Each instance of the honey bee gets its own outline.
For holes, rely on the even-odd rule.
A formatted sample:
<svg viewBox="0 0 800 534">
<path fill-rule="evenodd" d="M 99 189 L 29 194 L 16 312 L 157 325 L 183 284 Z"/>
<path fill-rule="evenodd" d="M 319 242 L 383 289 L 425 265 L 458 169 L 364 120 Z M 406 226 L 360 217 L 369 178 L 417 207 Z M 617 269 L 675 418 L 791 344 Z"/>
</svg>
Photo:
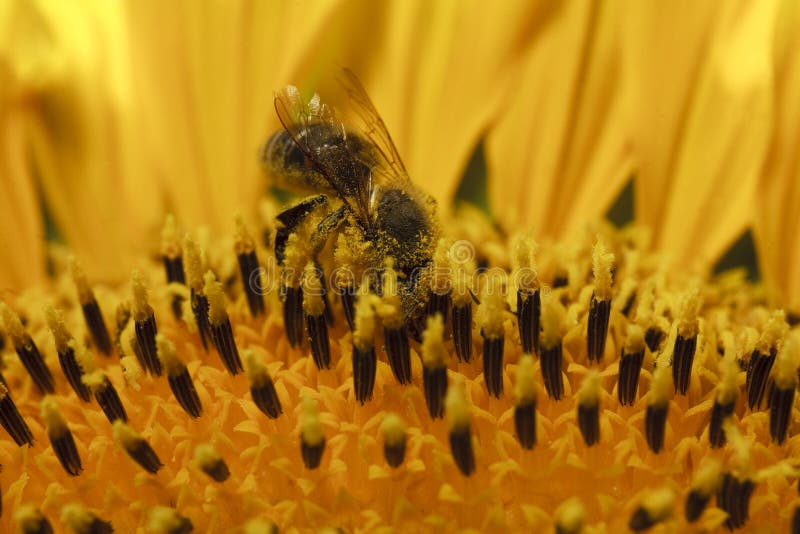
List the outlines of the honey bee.
<svg viewBox="0 0 800 534">
<path fill-rule="evenodd" d="M 363 86 L 353 72 L 343 68 L 340 82 L 349 99 L 350 109 L 343 114 L 324 103 L 315 95 L 306 102 L 296 87 L 289 86 L 276 93 L 274 101 L 276 113 L 283 127 L 268 139 L 261 154 L 262 165 L 276 186 L 296 191 L 317 193 L 298 202 L 278 215 L 279 227 L 274 241 L 275 254 L 279 264 L 283 264 L 287 242 L 290 236 L 312 212 L 324 214 L 312 237 L 317 251 L 335 233 L 343 234 L 363 249 L 374 272 L 380 272 L 388 255 L 393 258 L 405 314 L 409 317 L 419 314 L 427 294 L 420 281 L 422 274 L 431 262 L 438 236 L 434 199 L 413 184 L 385 125 Z M 380 283 L 379 277 L 371 283 Z"/>
</svg>

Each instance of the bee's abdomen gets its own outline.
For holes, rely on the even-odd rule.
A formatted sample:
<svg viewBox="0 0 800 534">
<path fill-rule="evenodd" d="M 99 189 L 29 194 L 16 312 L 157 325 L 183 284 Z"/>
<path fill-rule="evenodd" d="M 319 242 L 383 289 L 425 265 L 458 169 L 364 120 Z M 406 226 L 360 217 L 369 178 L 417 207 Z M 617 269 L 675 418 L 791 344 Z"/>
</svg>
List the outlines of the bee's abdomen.
<svg viewBox="0 0 800 534">
<path fill-rule="evenodd" d="M 380 228 L 392 242 L 393 250 L 389 252 L 395 259 L 399 268 L 404 271 L 409 271 L 428 262 L 431 255 L 430 250 L 432 239 L 432 226 L 428 215 L 422 206 L 404 191 L 397 189 L 391 189 L 384 192 L 377 207 L 378 213 L 377 219 Z"/>
<path fill-rule="evenodd" d="M 293 191 L 306 192 L 332 192 L 331 187 L 322 175 L 314 169 L 309 160 L 287 131 L 281 130 L 272 135 L 263 146 L 260 155 L 260 161 L 273 186 Z"/>
</svg>

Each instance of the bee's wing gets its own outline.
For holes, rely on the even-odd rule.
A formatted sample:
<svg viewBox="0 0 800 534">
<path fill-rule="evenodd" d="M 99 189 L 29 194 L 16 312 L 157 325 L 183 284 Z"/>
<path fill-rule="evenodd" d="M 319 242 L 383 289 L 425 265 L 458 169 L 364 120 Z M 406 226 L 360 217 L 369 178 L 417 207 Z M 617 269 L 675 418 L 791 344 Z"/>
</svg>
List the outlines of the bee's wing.
<svg viewBox="0 0 800 534">
<path fill-rule="evenodd" d="M 350 112 L 353 117 L 348 121 L 356 131 L 375 146 L 374 154 L 376 161 L 365 162 L 377 172 L 390 181 L 403 183 L 409 180 L 407 171 L 383 120 L 380 116 L 362 84 L 356 75 L 349 68 L 343 68 L 339 81 L 347 94 L 352 107 Z"/>
<path fill-rule="evenodd" d="M 363 224 L 367 225 L 371 184 L 342 178 L 346 176 L 358 176 L 359 174 L 351 169 L 343 169 L 344 165 L 353 165 L 356 161 L 351 158 L 341 158 L 335 161 L 321 156 L 320 150 L 330 141 L 329 132 L 340 132 L 345 143 L 349 146 L 346 127 L 337 117 L 333 110 L 321 102 L 317 94 L 306 103 L 296 87 L 290 85 L 275 94 L 274 103 L 277 115 L 281 123 L 294 142 L 298 146 L 314 167 L 325 179 L 356 218 L 360 219 Z M 312 127 L 324 123 L 328 128 Z M 348 152 L 356 152 L 348 148 Z M 351 198 L 355 203 L 354 207 Z"/>
</svg>

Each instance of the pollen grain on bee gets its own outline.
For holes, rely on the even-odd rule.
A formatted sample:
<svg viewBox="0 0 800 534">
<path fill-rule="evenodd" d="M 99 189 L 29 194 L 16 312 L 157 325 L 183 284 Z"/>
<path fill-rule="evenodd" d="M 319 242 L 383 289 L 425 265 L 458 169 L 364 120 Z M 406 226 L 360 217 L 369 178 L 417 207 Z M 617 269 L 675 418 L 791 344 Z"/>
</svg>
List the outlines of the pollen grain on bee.
<svg viewBox="0 0 800 534">
<path fill-rule="evenodd" d="M 468 274 L 460 266 L 465 260 L 454 260 L 444 265 L 437 265 L 432 268 L 424 267 L 417 267 L 402 275 L 407 279 L 417 279 L 422 275 L 430 276 L 432 282 L 430 288 L 432 293 L 445 296 L 450 290 L 450 284 L 441 282 L 443 280 L 463 280 L 467 287 L 484 287 L 489 279 L 500 279 L 497 289 L 489 289 L 490 293 L 505 287 L 517 287 L 526 285 L 529 281 L 536 280 L 538 275 L 535 269 L 525 267 L 509 272 L 502 268 L 490 266 L 479 266 Z M 277 291 L 280 296 L 284 298 L 287 286 L 285 280 L 298 280 L 303 278 L 305 269 L 284 265 L 278 265 L 274 256 L 268 256 L 259 267 L 251 272 L 247 281 L 250 291 L 258 295 L 265 296 Z M 369 283 L 378 278 L 383 272 L 383 268 L 369 267 L 356 271 L 350 265 L 337 265 L 328 272 L 324 272 L 318 267 L 320 278 L 326 281 L 313 289 L 319 297 L 331 293 L 340 295 L 346 291 L 351 291 L 365 283 Z M 541 284 L 541 295 L 550 295 L 552 289 L 549 285 Z M 342 281 L 349 281 L 345 285 Z"/>
</svg>

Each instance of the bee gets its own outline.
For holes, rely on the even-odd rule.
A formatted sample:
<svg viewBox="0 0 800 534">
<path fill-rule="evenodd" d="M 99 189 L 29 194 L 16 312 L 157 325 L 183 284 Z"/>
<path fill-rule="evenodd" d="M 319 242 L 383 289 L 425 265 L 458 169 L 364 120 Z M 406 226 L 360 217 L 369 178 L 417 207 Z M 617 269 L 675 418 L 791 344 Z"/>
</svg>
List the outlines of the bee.
<svg viewBox="0 0 800 534">
<path fill-rule="evenodd" d="M 343 68 L 340 82 L 348 97 L 350 109 L 342 113 L 323 103 L 317 94 L 305 102 L 296 86 L 289 86 L 276 93 L 274 100 L 276 113 L 283 127 L 267 140 L 261 154 L 262 165 L 274 184 L 285 189 L 315 194 L 300 201 L 277 215 L 279 225 L 274 243 L 276 260 L 283 266 L 289 236 L 298 230 L 310 214 L 323 214 L 310 238 L 316 255 L 333 234 L 345 235 L 352 248 L 364 251 L 363 258 L 372 272 L 380 273 L 390 255 L 399 277 L 398 284 L 406 317 L 418 316 L 425 304 L 427 291 L 420 281 L 431 263 L 439 233 L 434 199 L 413 184 L 385 125 L 361 83 L 352 71 Z M 376 276 L 371 281 L 379 292 L 380 277 Z"/>
</svg>

